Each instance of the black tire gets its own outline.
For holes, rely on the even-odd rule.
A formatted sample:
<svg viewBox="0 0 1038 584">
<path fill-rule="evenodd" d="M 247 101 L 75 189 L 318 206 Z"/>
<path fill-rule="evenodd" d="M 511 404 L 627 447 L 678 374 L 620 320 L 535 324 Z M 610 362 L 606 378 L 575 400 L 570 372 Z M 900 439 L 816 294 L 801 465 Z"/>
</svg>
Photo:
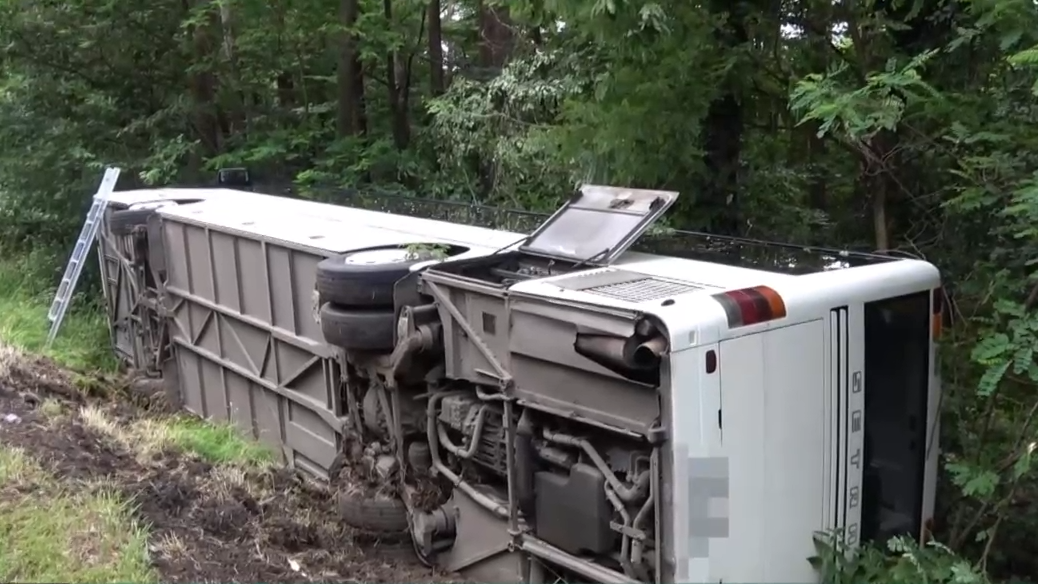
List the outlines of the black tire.
<svg viewBox="0 0 1038 584">
<path fill-rule="evenodd" d="M 136 209 L 116 210 L 111 213 L 108 219 L 108 226 L 110 231 L 116 235 L 129 235 L 136 227 L 146 225 L 149 218 L 156 210 L 155 209 Z"/>
<path fill-rule="evenodd" d="M 418 252 L 418 257 L 411 259 L 406 258 L 407 249 L 399 247 L 391 247 L 356 251 L 324 259 L 316 267 L 316 287 L 323 300 L 344 307 L 390 307 L 394 305 L 393 292 L 396 282 L 408 275 L 411 266 L 435 258 L 432 254 Z M 375 263 L 351 263 L 367 256 L 374 256 L 377 254 L 391 257 L 390 261 Z M 391 256 L 398 256 L 395 260 Z"/>
<path fill-rule="evenodd" d="M 384 309 L 380 310 L 343 308 L 331 303 L 324 303 L 320 310 L 321 327 L 325 340 L 328 344 L 350 350 L 375 351 L 388 351 L 393 349 L 396 322 L 395 313 L 392 309 Z"/>
<path fill-rule="evenodd" d="M 344 523 L 358 529 L 376 533 L 402 533 L 409 530 L 409 521 L 407 509 L 404 503 L 399 498 L 379 497 L 372 497 L 359 492 L 341 492 L 338 496 L 338 506 Z"/>
</svg>

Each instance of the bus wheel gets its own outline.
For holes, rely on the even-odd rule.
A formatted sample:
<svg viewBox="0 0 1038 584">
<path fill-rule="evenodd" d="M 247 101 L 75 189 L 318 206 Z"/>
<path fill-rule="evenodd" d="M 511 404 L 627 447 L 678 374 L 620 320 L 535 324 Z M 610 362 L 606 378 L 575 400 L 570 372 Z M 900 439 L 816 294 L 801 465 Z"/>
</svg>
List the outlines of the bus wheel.
<svg viewBox="0 0 1038 584">
<path fill-rule="evenodd" d="M 348 350 L 371 351 L 390 351 L 394 348 L 395 314 L 392 308 L 374 309 L 359 309 L 345 308 L 326 302 L 320 309 L 320 320 L 323 336 L 328 344 Z"/>
<path fill-rule="evenodd" d="M 359 488 L 354 488 L 340 493 L 338 497 L 339 509 L 344 522 L 354 528 L 377 533 L 403 533 L 409 530 L 408 513 L 405 504 L 398 498 L 385 494 L 370 494 Z"/>
</svg>

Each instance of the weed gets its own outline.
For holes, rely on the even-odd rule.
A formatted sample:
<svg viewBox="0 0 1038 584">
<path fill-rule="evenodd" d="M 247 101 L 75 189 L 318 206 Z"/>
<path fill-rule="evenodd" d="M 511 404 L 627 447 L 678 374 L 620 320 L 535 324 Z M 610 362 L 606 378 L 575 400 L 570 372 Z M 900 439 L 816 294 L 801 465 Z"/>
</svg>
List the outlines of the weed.
<svg viewBox="0 0 1038 584">
<path fill-rule="evenodd" d="M 128 423 L 115 420 L 104 410 L 96 406 L 85 406 L 80 413 L 80 417 L 87 426 L 111 438 L 125 448 L 137 454 L 139 460 L 146 461 L 155 454 L 164 450 L 171 449 L 192 453 L 211 463 L 259 467 L 275 462 L 274 452 L 264 445 L 242 436 L 234 425 L 220 424 L 185 416 L 162 418 L 141 419 Z"/>
<path fill-rule="evenodd" d="M 61 402 L 53 398 L 45 398 L 39 407 L 40 412 L 45 416 L 49 418 L 58 417 L 64 413 L 64 407 Z"/>
<path fill-rule="evenodd" d="M 406 246 L 408 259 L 415 260 L 423 258 L 443 260 L 449 258 L 449 247 L 441 244 L 425 244 L 415 243 Z"/>
<path fill-rule="evenodd" d="M 112 354 L 107 322 L 104 312 L 97 303 L 78 297 L 79 305 L 74 305 L 65 318 L 58 336 L 50 348 L 44 350 L 50 323 L 47 317 L 53 290 L 41 285 L 33 267 L 34 257 L 0 260 L 0 337 L 7 343 L 28 352 L 46 355 L 65 367 L 81 371 L 115 371 L 117 364 Z"/>
<path fill-rule="evenodd" d="M 126 501 L 110 492 L 68 491 L 21 450 L 0 446 L 0 531 L 4 542 L 0 549 L 0 581 L 101 582 L 156 582 L 157 578 L 150 564 L 146 531 L 134 520 L 132 510 Z"/>
<path fill-rule="evenodd" d="M 822 576 L 821 581 L 837 583 L 880 582 L 887 584 L 915 584 L 919 582 L 958 584 L 989 584 L 985 574 L 943 545 L 932 540 L 922 544 L 903 536 L 891 538 L 884 547 L 877 544 L 871 544 L 852 549 L 845 545 L 837 532 L 816 534 L 815 545 L 818 555 L 809 560 Z"/>
<path fill-rule="evenodd" d="M 275 461 L 275 454 L 266 446 L 242 436 L 237 428 L 229 424 L 218 424 L 184 416 L 176 418 L 168 422 L 171 442 L 181 449 L 195 453 L 213 463 L 262 466 Z"/>
</svg>

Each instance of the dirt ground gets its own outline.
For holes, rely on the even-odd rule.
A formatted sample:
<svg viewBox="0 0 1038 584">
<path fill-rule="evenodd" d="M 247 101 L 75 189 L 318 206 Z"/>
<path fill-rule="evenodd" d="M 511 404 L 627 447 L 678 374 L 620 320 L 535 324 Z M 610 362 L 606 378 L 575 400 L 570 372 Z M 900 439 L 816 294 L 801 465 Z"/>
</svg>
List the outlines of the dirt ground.
<svg viewBox="0 0 1038 584">
<path fill-rule="evenodd" d="M 99 409 L 115 424 L 127 425 L 160 415 L 155 404 L 131 403 L 124 393 L 94 386 L 95 396 L 84 396 L 83 385 L 45 359 L 23 356 L 18 359 L 0 359 L 0 445 L 24 449 L 61 482 L 85 488 L 102 483 L 131 499 L 138 507 L 137 514 L 150 529 L 149 552 L 162 582 L 299 582 L 310 581 L 395 582 L 442 582 L 461 581 L 423 567 L 413 556 L 409 540 L 386 541 L 351 530 L 341 523 L 331 490 L 285 470 L 252 470 L 209 464 L 197 457 L 167 449 L 143 456 L 122 446 L 83 419 L 84 405 Z M 55 400 L 63 406 L 61 416 L 50 412 Z"/>
</svg>

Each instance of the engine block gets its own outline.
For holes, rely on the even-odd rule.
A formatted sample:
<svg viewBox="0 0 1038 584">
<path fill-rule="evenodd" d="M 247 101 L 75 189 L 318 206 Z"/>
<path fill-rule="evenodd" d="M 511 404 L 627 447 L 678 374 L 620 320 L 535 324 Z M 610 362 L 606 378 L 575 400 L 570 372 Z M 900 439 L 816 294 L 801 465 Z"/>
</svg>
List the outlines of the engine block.
<svg viewBox="0 0 1038 584">
<path fill-rule="evenodd" d="M 477 397 L 468 395 L 452 395 L 444 398 L 441 402 L 441 408 L 438 419 L 441 423 L 465 437 L 463 442 L 457 445 L 464 450 L 470 449 L 473 440 L 478 441 L 470 460 L 498 475 L 503 477 L 507 475 L 506 444 L 502 410 L 496 406 L 482 402 Z"/>
</svg>

